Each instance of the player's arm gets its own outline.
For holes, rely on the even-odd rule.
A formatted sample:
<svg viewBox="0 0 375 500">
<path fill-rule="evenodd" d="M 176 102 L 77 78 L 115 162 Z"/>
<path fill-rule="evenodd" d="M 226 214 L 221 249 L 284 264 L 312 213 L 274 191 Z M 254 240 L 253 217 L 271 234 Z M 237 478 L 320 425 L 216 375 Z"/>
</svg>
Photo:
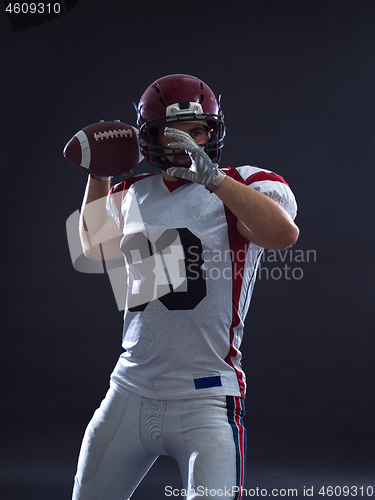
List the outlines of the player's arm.
<svg viewBox="0 0 375 500">
<path fill-rule="evenodd" d="M 170 128 L 165 128 L 164 136 L 178 141 L 168 144 L 171 149 L 186 149 L 191 159 L 191 168 L 177 167 L 172 167 L 167 170 L 168 175 L 179 177 L 201 184 L 216 194 L 238 219 L 237 227 L 240 234 L 252 242 L 265 248 L 280 250 L 287 248 L 296 242 L 300 231 L 287 212 L 277 203 L 267 196 L 229 177 L 219 169 L 217 164 L 213 163 L 201 147 L 184 131 Z"/>
<path fill-rule="evenodd" d="M 237 228 L 241 235 L 250 241 L 265 248 L 277 250 L 282 250 L 287 248 L 295 243 L 299 235 L 299 230 L 286 210 L 273 200 L 266 195 L 255 190 L 227 176 L 226 176 L 214 192 L 232 212 L 238 219 L 237 224 Z"/>
<path fill-rule="evenodd" d="M 106 201 L 108 193 L 110 189 L 110 180 L 96 180 L 89 176 L 87 183 L 81 210 L 79 229 L 80 237 L 84 255 L 89 258 L 95 260 L 105 260 L 114 259 L 122 257 L 120 249 L 120 241 L 123 235 L 116 223 L 108 214 L 106 208 Z"/>
</svg>

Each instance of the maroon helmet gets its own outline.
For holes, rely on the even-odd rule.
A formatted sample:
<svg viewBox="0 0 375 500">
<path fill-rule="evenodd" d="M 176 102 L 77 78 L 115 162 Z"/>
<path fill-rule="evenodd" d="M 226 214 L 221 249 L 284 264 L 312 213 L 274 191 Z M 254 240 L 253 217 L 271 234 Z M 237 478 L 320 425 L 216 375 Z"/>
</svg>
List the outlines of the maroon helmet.
<svg viewBox="0 0 375 500">
<path fill-rule="evenodd" d="M 146 156 L 150 164 L 154 164 L 165 171 L 170 165 L 165 149 L 157 143 L 157 132 L 159 127 L 173 126 L 173 123 L 184 121 L 188 122 L 197 121 L 204 124 L 210 132 L 208 142 L 204 145 L 205 151 L 213 162 L 218 163 L 225 134 L 224 116 L 220 108 L 220 100 L 218 101 L 210 88 L 202 81 L 195 77 L 183 74 L 173 74 L 161 78 L 153 82 L 144 92 L 137 107 L 138 118 L 137 123 L 140 128 L 139 140 L 142 153 Z"/>
</svg>

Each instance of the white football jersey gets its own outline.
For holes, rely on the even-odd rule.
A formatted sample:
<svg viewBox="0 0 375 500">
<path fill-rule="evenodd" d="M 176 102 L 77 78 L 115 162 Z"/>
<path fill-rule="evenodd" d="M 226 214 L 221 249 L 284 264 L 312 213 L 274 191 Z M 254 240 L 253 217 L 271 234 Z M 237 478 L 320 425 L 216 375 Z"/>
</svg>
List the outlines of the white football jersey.
<svg viewBox="0 0 375 500">
<path fill-rule="evenodd" d="M 167 183 L 161 173 L 136 176 L 114 186 L 107 199 L 107 210 L 124 233 L 121 245 L 127 269 L 127 298 L 124 317 L 123 346 L 124 350 L 111 376 L 115 382 L 131 391 L 148 398 L 161 399 L 181 399 L 220 395 L 245 396 L 246 386 L 245 375 L 241 367 L 241 354 L 240 349 L 246 317 L 263 248 L 253 244 L 240 235 L 236 228 L 237 219 L 219 198 L 200 185 L 181 181 Z M 283 179 L 275 173 L 250 166 L 223 169 L 227 175 L 267 195 L 283 206 L 294 219 L 297 209 L 294 195 Z"/>
</svg>

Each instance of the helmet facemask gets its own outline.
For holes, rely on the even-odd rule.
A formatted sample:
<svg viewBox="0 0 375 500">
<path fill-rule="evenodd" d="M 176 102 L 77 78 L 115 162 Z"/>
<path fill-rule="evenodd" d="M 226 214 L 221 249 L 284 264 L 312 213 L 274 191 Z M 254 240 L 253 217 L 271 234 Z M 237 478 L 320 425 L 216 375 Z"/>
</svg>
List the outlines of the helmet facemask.
<svg viewBox="0 0 375 500">
<path fill-rule="evenodd" d="M 158 143 L 159 130 L 167 127 L 172 128 L 176 124 L 183 122 L 190 123 L 196 123 L 204 126 L 207 132 L 208 138 L 207 142 L 198 144 L 202 147 L 213 162 L 219 163 L 221 154 L 221 149 L 223 146 L 223 133 L 218 139 L 220 124 L 212 119 L 207 119 L 207 115 L 195 115 L 193 116 L 187 116 L 181 119 L 166 120 L 166 119 L 161 120 L 157 119 L 143 124 L 140 129 L 139 139 L 140 147 L 142 154 L 147 155 L 152 154 L 153 164 L 164 170 L 172 166 L 182 166 L 179 162 L 179 157 L 186 157 L 186 152 L 183 151 L 179 152 L 170 148 L 162 146 Z M 174 161 L 170 161 L 173 156 Z"/>
</svg>

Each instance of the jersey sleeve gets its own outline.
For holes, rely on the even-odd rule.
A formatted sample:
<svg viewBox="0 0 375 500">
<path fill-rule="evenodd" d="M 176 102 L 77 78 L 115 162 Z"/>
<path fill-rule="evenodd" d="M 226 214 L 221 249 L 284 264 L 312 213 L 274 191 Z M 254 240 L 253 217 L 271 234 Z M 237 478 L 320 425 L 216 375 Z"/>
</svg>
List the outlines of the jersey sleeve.
<svg viewBox="0 0 375 500">
<path fill-rule="evenodd" d="M 124 223 L 122 211 L 122 205 L 126 194 L 133 184 L 142 180 L 148 177 L 156 175 L 153 173 L 148 173 L 144 174 L 141 174 L 127 179 L 119 183 L 112 186 L 107 196 L 106 204 L 107 214 L 114 219 L 119 228 L 123 230 Z"/>
<path fill-rule="evenodd" d="M 297 205 L 295 197 L 291 189 L 282 176 L 279 175 L 271 171 L 251 166 L 240 166 L 242 167 L 223 169 L 226 174 L 231 177 L 270 197 L 284 208 L 294 220 L 297 214 Z"/>
</svg>

